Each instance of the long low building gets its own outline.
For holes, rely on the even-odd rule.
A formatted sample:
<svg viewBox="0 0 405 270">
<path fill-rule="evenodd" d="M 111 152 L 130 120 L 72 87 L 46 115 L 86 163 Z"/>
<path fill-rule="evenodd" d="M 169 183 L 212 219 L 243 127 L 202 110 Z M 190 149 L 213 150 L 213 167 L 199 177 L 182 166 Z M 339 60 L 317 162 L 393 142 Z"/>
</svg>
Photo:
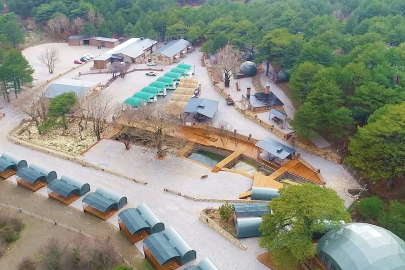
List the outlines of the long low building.
<svg viewBox="0 0 405 270">
<path fill-rule="evenodd" d="M 69 46 L 79 46 L 86 45 L 95 46 L 103 48 L 113 48 L 119 45 L 119 43 L 120 43 L 118 39 L 101 37 L 97 37 L 82 35 L 77 35 L 75 36 L 71 36 L 68 38 L 68 42 Z"/>
<path fill-rule="evenodd" d="M 173 40 L 169 42 L 160 48 L 151 55 L 152 60 L 160 64 L 167 65 L 174 64 L 172 63 L 180 62 L 180 58 L 182 58 L 186 57 L 187 53 L 193 51 L 193 47 L 192 47 L 190 42 L 186 40 L 182 39 L 178 39 L 180 40 Z"/>
<path fill-rule="evenodd" d="M 87 95 L 92 91 L 96 89 L 101 86 L 101 82 L 88 81 L 84 80 L 68 79 L 63 78 L 50 84 L 45 92 L 45 98 L 53 98 L 57 96 L 62 94 L 71 92 L 75 93 L 79 97 L 83 97 Z"/>
<path fill-rule="evenodd" d="M 127 62 L 131 64 L 139 63 L 143 63 L 149 58 L 150 54 L 154 52 L 157 48 L 157 41 L 149 39 L 139 38 L 132 38 L 110 50 L 105 53 L 94 59 L 94 69 L 103 69 L 107 67 L 108 63 L 116 61 L 118 57 L 120 61 Z"/>
</svg>

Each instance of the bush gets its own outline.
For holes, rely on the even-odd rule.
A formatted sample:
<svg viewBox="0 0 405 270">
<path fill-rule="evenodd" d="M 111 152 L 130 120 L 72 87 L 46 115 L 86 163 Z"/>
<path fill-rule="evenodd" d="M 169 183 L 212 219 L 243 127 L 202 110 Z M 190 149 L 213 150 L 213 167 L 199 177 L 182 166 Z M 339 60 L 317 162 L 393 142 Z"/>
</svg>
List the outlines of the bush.
<svg viewBox="0 0 405 270">
<path fill-rule="evenodd" d="M 123 266 L 119 266 L 113 269 L 114 270 L 133 270 L 133 268 L 131 267 L 126 266 L 122 265 Z"/>
<path fill-rule="evenodd" d="M 28 257 L 25 257 L 20 263 L 18 266 L 18 270 L 36 270 L 36 262 L 32 259 Z"/>
<path fill-rule="evenodd" d="M 375 197 L 372 197 L 361 200 L 358 205 L 358 209 L 360 213 L 364 218 L 368 220 L 372 219 L 376 219 L 380 217 L 383 212 L 384 208 L 382 201 L 379 198 Z"/>
<path fill-rule="evenodd" d="M 234 212 L 233 207 L 231 204 L 226 203 L 219 207 L 219 213 L 221 217 L 221 219 L 227 221 L 231 219 Z"/>
<path fill-rule="evenodd" d="M 390 201 L 389 210 L 384 213 L 383 213 L 379 219 L 380 225 L 385 228 L 389 230 L 398 236 L 403 239 L 405 239 L 405 205 L 402 204 L 397 201 L 393 200 L 395 201 Z"/>
</svg>

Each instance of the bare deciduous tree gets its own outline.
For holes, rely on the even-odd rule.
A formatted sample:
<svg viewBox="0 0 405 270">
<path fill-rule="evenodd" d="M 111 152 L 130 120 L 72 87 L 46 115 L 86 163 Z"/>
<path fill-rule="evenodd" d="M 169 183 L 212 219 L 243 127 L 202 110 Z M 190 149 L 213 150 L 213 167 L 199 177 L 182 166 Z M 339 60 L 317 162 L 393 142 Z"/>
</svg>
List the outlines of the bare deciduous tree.
<svg viewBox="0 0 405 270">
<path fill-rule="evenodd" d="M 135 134 L 145 142 L 145 144 L 149 144 L 156 149 L 157 157 L 162 158 L 169 152 L 172 154 L 176 154 L 178 149 L 184 147 L 184 141 L 174 138 L 178 133 L 181 126 L 181 121 L 176 117 L 167 113 L 170 109 L 166 103 L 162 102 L 159 102 L 151 104 L 134 109 L 128 109 L 124 111 L 120 120 L 126 124 L 131 124 L 136 126 L 141 133 L 142 134 Z"/>
<path fill-rule="evenodd" d="M 83 19 L 78 17 L 79 18 L 75 18 L 72 22 L 71 26 L 71 30 L 74 34 L 78 34 L 80 33 L 82 29 L 84 24 L 84 20 Z"/>
<path fill-rule="evenodd" d="M 112 96 L 107 94 L 103 92 L 97 92 L 85 98 L 83 104 L 84 116 L 86 120 L 91 121 L 93 128 L 92 128 L 94 136 L 99 140 L 101 139 L 108 125 L 107 118 L 111 116 L 114 111 L 113 99 Z"/>
<path fill-rule="evenodd" d="M 122 62 L 115 62 L 110 65 L 109 70 L 110 71 L 112 72 L 114 79 L 117 75 L 118 72 L 121 78 L 124 78 L 130 66 Z"/>
<path fill-rule="evenodd" d="M 233 129 L 231 125 L 226 121 L 222 120 L 218 125 L 219 131 L 219 138 L 224 146 L 226 146 L 228 141 L 229 141 L 230 137 L 229 136 L 229 132 L 232 132 Z"/>
<path fill-rule="evenodd" d="M 58 49 L 57 49 L 53 47 L 46 47 L 38 56 L 38 60 L 47 67 L 50 74 L 52 74 L 54 71 L 56 64 L 60 62 L 61 61 L 60 56 Z"/>
<path fill-rule="evenodd" d="M 66 41 L 68 36 L 70 35 L 71 29 L 71 24 L 67 16 L 63 14 L 59 14 L 59 15 L 48 20 L 47 25 L 50 33 L 65 41 Z"/>
<path fill-rule="evenodd" d="M 228 44 L 222 48 L 215 54 L 216 58 L 216 62 L 214 63 L 213 68 L 217 70 L 223 74 L 224 78 L 225 87 L 229 87 L 230 79 L 234 70 L 239 67 L 239 66 L 242 61 L 242 52 L 232 46 L 233 45 Z"/>
</svg>

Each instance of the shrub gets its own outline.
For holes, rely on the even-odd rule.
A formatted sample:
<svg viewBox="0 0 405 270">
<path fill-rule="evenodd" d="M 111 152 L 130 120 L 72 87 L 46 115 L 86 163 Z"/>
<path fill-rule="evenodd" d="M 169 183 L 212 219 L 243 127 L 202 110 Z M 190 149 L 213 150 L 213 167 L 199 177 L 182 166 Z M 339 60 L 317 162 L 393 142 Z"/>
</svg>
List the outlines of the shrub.
<svg viewBox="0 0 405 270">
<path fill-rule="evenodd" d="M 361 200 L 358 205 L 358 209 L 360 213 L 364 218 L 368 220 L 372 219 L 376 219 L 380 217 L 383 212 L 384 208 L 381 199 L 380 199 L 376 197 L 372 197 Z"/>
<path fill-rule="evenodd" d="M 219 212 L 221 219 L 227 221 L 231 219 L 234 212 L 233 207 L 231 204 L 226 203 L 219 207 Z"/>
<path fill-rule="evenodd" d="M 126 266 L 122 265 L 120 266 L 119 266 L 113 269 L 114 270 L 133 270 L 133 268 L 131 267 Z"/>
<path fill-rule="evenodd" d="M 6 249 L 6 245 L 0 238 L 0 256 L 1 258 L 4 253 Z"/>
<path fill-rule="evenodd" d="M 398 236 L 403 239 L 405 239 L 405 205 L 402 204 L 397 201 L 393 200 L 395 201 L 390 201 L 389 208 L 385 213 L 383 213 L 379 219 L 380 225 L 385 228 L 389 230 Z"/>
<path fill-rule="evenodd" d="M 0 229 L 0 239 L 9 244 L 14 242 L 15 241 L 19 238 L 19 232 L 16 232 L 11 225 L 7 225 L 1 228 Z"/>
<path fill-rule="evenodd" d="M 61 266 L 61 258 L 64 253 L 64 248 L 62 244 L 55 238 L 50 238 L 45 246 L 40 249 L 40 264 L 42 269 L 51 270 L 55 270 L 62 269 Z"/>
<path fill-rule="evenodd" d="M 18 266 L 18 270 L 36 270 L 36 262 L 32 259 L 30 257 L 26 257 L 25 256 Z"/>
</svg>

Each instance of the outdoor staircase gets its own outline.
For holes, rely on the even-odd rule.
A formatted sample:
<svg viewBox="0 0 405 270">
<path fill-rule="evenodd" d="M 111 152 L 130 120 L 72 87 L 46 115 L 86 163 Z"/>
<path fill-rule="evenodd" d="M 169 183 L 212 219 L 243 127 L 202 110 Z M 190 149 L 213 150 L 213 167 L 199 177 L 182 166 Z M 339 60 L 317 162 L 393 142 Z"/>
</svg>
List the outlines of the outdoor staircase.
<svg viewBox="0 0 405 270">
<path fill-rule="evenodd" d="M 235 151 L 227 157 L 215 165 L 211 171 L 216 173 L 220 171 L 222 167 L 226 166 L 229 163 L 240 156 L 242 154 L 241 151 Z"/>
<path fill-rule="evenodd" d="M 239 199 L 246 199 L 251 198 L 252 194 L 252 190 L 249 190 L 249 191 L 242 193 L 239 195 Z"/>
</svg>

